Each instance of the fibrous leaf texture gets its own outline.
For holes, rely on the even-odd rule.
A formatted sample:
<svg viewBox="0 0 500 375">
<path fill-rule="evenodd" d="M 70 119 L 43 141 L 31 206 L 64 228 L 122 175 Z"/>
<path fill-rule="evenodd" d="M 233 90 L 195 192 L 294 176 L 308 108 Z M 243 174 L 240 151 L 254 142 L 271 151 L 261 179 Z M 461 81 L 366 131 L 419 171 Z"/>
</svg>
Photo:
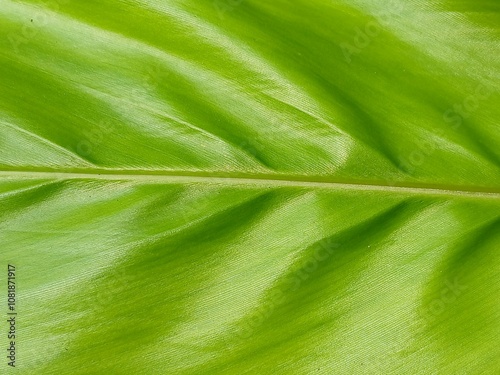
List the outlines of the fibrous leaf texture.
<svg viewBox="0 0 500 375">
<path fill-rule="evenodd" d="M 500 13 L 500 3 L 495 0 L 272 0 L 0 0 L 0 242 L 2 313 L 7 312 L 7 265 L 16 266 L 16 369 L 3 356 L 0 373 L 44 374 L 500 374 Z M 1 349 L 11 344 L 2 333 Z"/>
</svg>

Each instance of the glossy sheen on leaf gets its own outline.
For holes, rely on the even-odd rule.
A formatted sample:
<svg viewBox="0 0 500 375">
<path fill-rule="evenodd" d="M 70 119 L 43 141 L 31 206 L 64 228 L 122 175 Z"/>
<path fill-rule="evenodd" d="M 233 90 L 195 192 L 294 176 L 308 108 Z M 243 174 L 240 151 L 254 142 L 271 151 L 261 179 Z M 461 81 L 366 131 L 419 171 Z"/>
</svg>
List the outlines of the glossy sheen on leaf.
<svg viewBox="0 0 500 375">
<path fill-rule="evenodd" d="M 0 373 L 43 374 L 494 374 L 500 373 L 500 147 L 500 2 L 492 0 L 387 1 L 367 0 L 99 0 L 2 0 L 0 8 L 0 217 L 0 283 L 7 290 L 7 264 L 16 265 L 16 369 L 9 368 L 6 357 L 0 365 Z M 7 315 L 7 292 L 0 303 Z M 0 347 L 11 345 L 4 334 Z"/>
</svg>

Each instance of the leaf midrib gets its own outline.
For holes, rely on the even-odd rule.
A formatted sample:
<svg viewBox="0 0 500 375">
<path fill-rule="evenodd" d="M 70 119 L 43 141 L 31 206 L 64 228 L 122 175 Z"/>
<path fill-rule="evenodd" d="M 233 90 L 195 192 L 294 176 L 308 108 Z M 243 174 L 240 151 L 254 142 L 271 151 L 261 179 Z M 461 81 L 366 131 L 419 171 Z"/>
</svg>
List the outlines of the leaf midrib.
<svg viewBox="0 0 500 375">
<path fill-rule="evenodd" d="M 241 185 L 271 187 L 306 187 L 328 189 L 365 191 L 374 191 L 423 195 L 466 196 L 471 197 L 500 199 L 500 188 L 491 188 L 460 186 L 448 186 L 422 183 L 393 185 L 376 182 L 337 180 L 332 180 L 331 178 L 281 174 L 269 175 L 261 174 L 190 171 L 124 170 L 102 169 L 81 169 L 61 170 L 31 169 L 29 170 L 0 170 L 0 178 L 69 180 L 73 179 L 91 179 L 117 181 L 138 181 L 152 183 L 211 183 L 225 185 Z"/>
</svg>

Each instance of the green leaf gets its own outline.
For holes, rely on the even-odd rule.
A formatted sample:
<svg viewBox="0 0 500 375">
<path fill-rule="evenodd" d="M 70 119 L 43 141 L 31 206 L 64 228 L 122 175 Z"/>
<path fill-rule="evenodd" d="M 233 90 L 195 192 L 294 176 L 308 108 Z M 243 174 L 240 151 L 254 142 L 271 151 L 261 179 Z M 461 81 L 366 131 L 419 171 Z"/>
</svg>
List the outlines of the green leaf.
<svg viewBox="0 0 500 375">
<path fill-rule="evenodd" d="M 252 0 L 84 0 L 3 0 L 0 12 L 0 221 L 0 246 L 3 326 L 0 346 L 15 359 L 3 357 L 2 374 L 13 364 L 21 374 L 497 374 L 500 370 L 500 146 L 500 53 L 500 3 L 493 0 L 388 1 Z"/>
</svg>

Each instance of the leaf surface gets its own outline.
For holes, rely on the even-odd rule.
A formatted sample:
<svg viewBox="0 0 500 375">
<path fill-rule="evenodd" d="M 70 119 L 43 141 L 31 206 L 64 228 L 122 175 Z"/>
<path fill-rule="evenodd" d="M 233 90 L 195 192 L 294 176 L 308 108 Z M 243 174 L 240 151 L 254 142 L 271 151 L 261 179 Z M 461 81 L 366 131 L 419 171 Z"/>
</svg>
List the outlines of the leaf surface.
<svg viewBox="0 0 500 375">
<path fill-rule="evenodd" d="M 499 7 L 494 0 L 418 1 L 223 0 L 207 1 L 173 0 L 3 1 L 0 11 L 0 190 L 0 260 L 16 266 L 17 371 L 26 374 L 496 374 L 500 369 L 500 278 L 500 114 Z M 0 273 L 0 283 L 7 286 L 7 272 Z"/>
</svg>

